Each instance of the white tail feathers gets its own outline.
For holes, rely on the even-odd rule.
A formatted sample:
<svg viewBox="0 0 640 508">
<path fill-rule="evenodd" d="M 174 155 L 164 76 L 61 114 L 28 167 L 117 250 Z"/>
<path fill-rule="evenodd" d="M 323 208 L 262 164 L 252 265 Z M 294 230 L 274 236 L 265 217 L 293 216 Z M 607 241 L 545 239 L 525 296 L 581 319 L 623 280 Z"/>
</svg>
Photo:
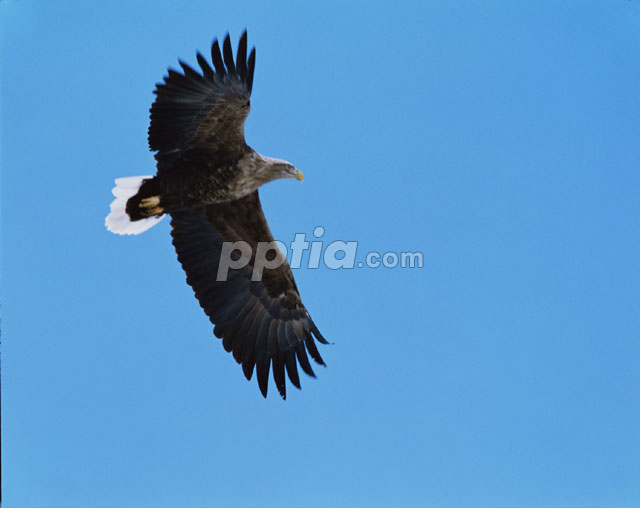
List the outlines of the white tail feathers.
<svg viewBox="0 0 640 508">
<path fill-rule="evenodd" d="M 108 230 L 116 234 L 123 235 L 137 235 L 151 228 L 163 219 L 165 215 L 155 216 L 146 218 L 136 221 L 131 221 L 126 212 L 126 202 L 137 193 L 144 180 L 154 178 L 151 176 L 133 176 L 129 177 L 119 178 L 115 180 L 116 187 L 113 188 L 112 193 L 116 198 L 110 205 L 111 211 L 105 220 L 105 225 Z"/>
</svg>

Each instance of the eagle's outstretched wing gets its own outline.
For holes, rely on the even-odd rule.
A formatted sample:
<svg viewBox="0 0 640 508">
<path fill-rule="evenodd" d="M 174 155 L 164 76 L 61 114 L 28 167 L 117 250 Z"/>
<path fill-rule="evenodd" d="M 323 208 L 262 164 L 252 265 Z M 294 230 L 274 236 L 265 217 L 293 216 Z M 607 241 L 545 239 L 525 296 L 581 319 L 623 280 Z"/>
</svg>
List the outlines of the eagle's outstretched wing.
<svg viewBox="0 0 640 508">
<path fill-rule="evenodd" d="M 262 393 L 266 398 L 270 365 L 272 365 L 273 378 L 282 397 L 286 398 L 285 369 L 292 384 L 300 389 L 297 362 L 308 375 L 315 377 L 306 352 L 319 364 L 325 365 L 314 342 L 314 336 L 321 343 L 327 343 L 318 330 L 302 302 L 290 268 L 285 259 L 278 268 L 265 268 L 261 281 L 251 281 L 258 242 L 272 242 L 273 237 L 267 224 L 257 191 L 241 199 L 230 203 L 211 205 L 201 209 L 172 212 L 172 238 L 181 264 L 200 304 L 215 326 L 213 333 L 222 340 L 225 349 L 232 352 L 236 361 L 241 364 L 246 378 L 251 379 L 255 367 L 258 383 Z M 223 242 L 246 241 L 252 248 L 251 258 L 243 268 L 229 270 L 227 280 L 217 280 Z"/>
<path fill-rule="evenodd" d="M 213 42 L 211 50 L 213 70 L 201 53 L 197 53 L 197 59 L 202 71 L 202 75 L 180 60 L 183 74 L 170 68 L 162 83 L 156 84 L 156 98 L 151 108 L 151 121 L 148 133 L 148 139 L 151 150 L 158 151 L 159 171 L 169 166 L 161 163 L 167 159 L 174 160 L 177 154 L 193 149 L 206 151 L 219 158 L 238 157 L 246 147 L 244 136 L 244 123 L 250 109 L 250 100 L 255 64 L 255 47 L 247 57 L 247 31 L 240 38 L 235 63 L 229 35 L 225 37 L 221 53 L 217 39 Z"/>
</svg>

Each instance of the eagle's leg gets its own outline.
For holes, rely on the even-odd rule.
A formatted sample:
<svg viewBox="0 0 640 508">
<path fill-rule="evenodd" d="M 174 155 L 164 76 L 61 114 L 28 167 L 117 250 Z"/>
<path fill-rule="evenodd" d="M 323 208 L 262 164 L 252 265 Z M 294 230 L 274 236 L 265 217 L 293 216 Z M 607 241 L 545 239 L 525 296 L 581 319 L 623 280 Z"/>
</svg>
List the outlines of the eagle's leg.
<svg viewBox="0 0 640 508">
<path fill-rule="evenodd" d="M 141 209 L 141 214 L 144 216 L 149 216 L 156 215 L 164 213 L 164 209 L 160 206 L 160 196 L 153 196 L 141 199 L 137 207 Z"/>
<path fill-rule="evenodd" d="M 165 208 L 159 183 L 155 177 L 151 179 L 144 180 L 137 193 L 128 200 L 126 206 L 126 212 L 132 221 L 135 221 L 165 213 Z"/>
</svg>

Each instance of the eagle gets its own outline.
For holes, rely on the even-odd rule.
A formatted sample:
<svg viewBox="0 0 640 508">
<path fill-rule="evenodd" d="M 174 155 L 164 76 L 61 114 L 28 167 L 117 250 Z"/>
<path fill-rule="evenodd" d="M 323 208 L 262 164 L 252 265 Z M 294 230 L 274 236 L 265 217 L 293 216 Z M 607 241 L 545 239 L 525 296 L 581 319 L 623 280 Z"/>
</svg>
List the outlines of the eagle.
<svg viewBox="0 0 640 508">
<path fill-rule="evenodd" d="M 249 114 L 256 55 L 255 46 L 247 56 L 247 33 L 245 29 L 239 41 L 235 59 L 228 33 L 221 48 L 216 38 L 211 47 L 211 65 L 198 51 L 196 55 L 200 73 L 179 59 L 182 72 L 169 68 L 168 73 L 154 90 L 155 100 L 151 106 L 148 139 L 150 149 L 155 152 L 156 175 L 119 178 L 115 180 L 114 197 L 104 224 L 109 231 L 122 235 L 140 234 L 155 225 L 167 215 L 171 217 L 171 237 L 180 263 L 200 305 L 214 326 L 213 333 L 241 367 L 247 380 L 251 380 L 254 370 L 261 393 L 266 399 L 270 372 L 280 395 L 286 400 L 285 371 L 292 385 L 301 388 L 297 364 L 308 376 L 315 377 L 309 356 L 319 365 L 325 365 L 315 342 L 329 344 L 319 331 L 302 301 L 290 267 L 280 250 L 273 250 L 269 264 L 258 255 L 259 244 L 273 245 L 274 239 L 262 209 L 258 190 L 264 183 L 283 178 L 303 179 L 303 174 L 289 162 L 260 154 L 247 145 L 244 135 L 244 123 Z M 239 254 L 234 248 L 226 277 L 219 277 L 219 269 L 229 251 L 228 246 L 243 242 L 251 248 Z M 253 276 L 254 270 L 260 263 L 262 277 Z"/>
</svg>

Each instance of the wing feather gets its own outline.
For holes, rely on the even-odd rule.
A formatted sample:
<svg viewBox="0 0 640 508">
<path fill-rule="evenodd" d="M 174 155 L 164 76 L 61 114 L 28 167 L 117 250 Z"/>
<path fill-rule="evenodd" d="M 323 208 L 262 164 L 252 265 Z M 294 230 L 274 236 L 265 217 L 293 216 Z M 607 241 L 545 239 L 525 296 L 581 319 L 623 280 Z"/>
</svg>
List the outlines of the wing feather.
<svg viewBox="0 0 640 508">
<path fill-rule="evenodd" d="M 305 344 L 309 353 L 317 364 L 325 366 L 324 360 L 321 357 L 313 339 L 309 333 L 305 343 Z"/>
<path fill-rule="evenodd" d="M 211 50 L 212 62 L 216 71 L 216 77 L 219 81 L 226 74 L 226 70 L 223 61 L 218 41 L 217 39 L 213 42 Z"/>
<path fill-rule="evenodd" d="M 314 372 L 309 361 L 305 347 L 303 341 L 297 344 L 295 349 L 297 358 L 300 365 L 304 372 L 308 375 L 315 378 L 316 377 Z"/>
<path fill-rule="evenodd" d="M 278 349 L 281 351 L 287 351 L 290 347 L 287 340 L 286 333 L 286 320 L 279 320 L 277 329 L 276 333 L 278 344 Z"/>
<path fill-rule="evenodd" d="M 255 332 L 255 344 L 253 350 L 248 349 L 243 360 L 243 371 L 247 379 L 250 380 L 251 376 L 248 372 L 253 372 L 254 368 L 263 357 L 268 358 L 263 352 L 270 321 L 270 317 L 265 313 L 263 313 L 263 317 L 257 332 Z"/>
<path fill-rule="evenodd" d="M 255 351 L 262 324 L 267 316 L 261 309 L 257 311 L 251 326 L 246 332 L 245 344 L 242 351 L 242 356 L 240 362 L 236 357 L 236 361 L 242 364 L 243 371 L 247 380 L 251 380 L 256 359 Z"/>
<path fill-rule="evenodd" d="M 268 390 L 268 383 L 270 367 L 271 363 L 270 358 L 267 353 L 263 349 L 266 345 L 261 341 L 260 346 L 259 354 L 257 354 L 256 363 L 256 375 L 261 393 L 266 398 Z"/>
<path fill-rule="evenodd" d="M 301 388 L 299 376 L 297 366 L 295 350 L 291 349 L 286 353 L 285 364 L 288 376 L 291 382 L 295 387 L 299 389 Z"/>
<path fill-rule="evenodd" d="M 196 53 L 196 57 L 202 71 L 203 75 L 206 79 L 210 81 L 214 79 L 214 73 L 206 59 L 202 55 L 199 51 Z"/>
<path fill-rule="evenodd" d="M 186 63 L 183 60 L 179 59 L 179 63 L 183 70 L 185 78 L 195 83 L 199 83 L 204 80 L 204 76 L 197 72 Z M 199 86 L 197 90 L 200 90 Z"/>
<path fill-rule="evenodd" d="M 236 67 L 238 76 L 242 82 L 246 81 L 247 59 L 247 32 L 245 31 L 242 35 L 239 42 L 237 54 L 236 59 Z"/>
<path fill-rule="evenodd" d="M 236 340 L 234 341 L 233 356 L 237 363 L 241 364 L 242 362 L 244 349 L 248 347 L 249 343 L 255 342 L 255 338 L 252 338 L 248 335 L 254 321 L 259 317 L 261 308 L 260 302 L 256 300 L 249 300 L 252 302 L 252 306 L 242 321 L 238 326 L 236 330 Z"/>
<path fill-rule="evenodd" d="M 236 75 L 236 69 L 233 57 L 233 53 L 231 45 L 230 38 L 229 34 L 227 34 L 224 41 L 223 46 L 223 54 L 225 65 L 226 65 L 228 74 L 232 75 Z"/>
<path fill-rule="evenodd" d="M 247 83 L 247 87 L 250 94 L 252 90 L 254 72 L 256 55 L 256 51 L 254 47 L 249 55 L 248 64 Z"/>
<path fill-rule="evenodd" d="M 280 352 L 272 358 L 272 369 L 274 381 L 279 392 L 283 399 L 286 399 L 285 367 L 283 354 Z"/>
</svg>

